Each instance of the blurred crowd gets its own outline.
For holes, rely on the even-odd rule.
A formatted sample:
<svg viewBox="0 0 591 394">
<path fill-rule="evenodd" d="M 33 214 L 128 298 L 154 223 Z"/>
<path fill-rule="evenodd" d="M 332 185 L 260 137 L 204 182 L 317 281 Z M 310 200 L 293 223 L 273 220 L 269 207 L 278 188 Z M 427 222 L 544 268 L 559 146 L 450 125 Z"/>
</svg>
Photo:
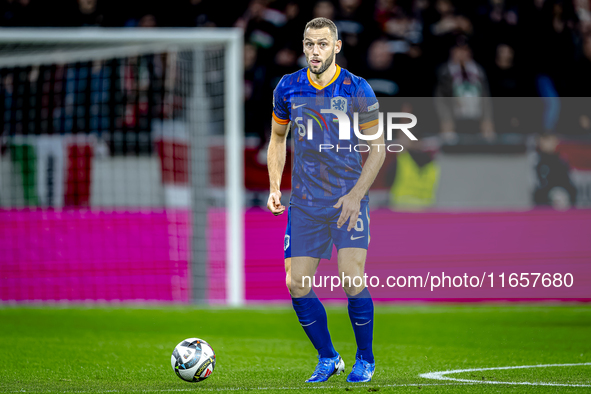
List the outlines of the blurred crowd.
<svg viewBox="0 0 591 394">
<path fill-rule="evenodd" d="M 589 96 L 591 92 L 591 0 L 291 0 L 259 0 L 226 2 L 211 0 L 128 1 L 99 0 L 2 0 L 0 7 L 0 26 L 93 26 L 154 27 L 241 27 L 245 33 L 245 87 L 247 114 L 259 114 L 268 109 L 272 90 L 282 75 L 306 66 L 301 47 L 303 27 L 307 21 L 315 17 L 326 17 L 335 21 L 344 44 L 336 62 L 354 73 L 368 79 L 378 97 L 419 97 L 465 95 L 508 97 L 533 96 Z M 246 120 L 253 129 L 266 128 L 260 115 Z"/>
<path fill-rule="evenodd" d="M 246 87 L 247 125 L 253 125 L 253 130 L 263 130 L 269 122 L 257 115 L 268 109 L 268 98 L 282 75 L 306 66 L 301 47 L 303 25 L 313 17 L 326 17 L 335 20 L 344 49 L 337 57 L 338 64 L 367 79 L 378 97 L 587 97 L 591 95 L 591 0 L 386 0 L 364 1 L 359 0 L 281 1 L 251 0 L 234 24 L 245 30 Z M 478 119 L 456 119 L 455 123 L 445 121 L 452 109 L 437 108 L 441 123 L 437 131 L 453 138 L 463 124 L 474 133 L 480 132 L 490 142 L 498 132 L 517 131 L 516 124 L 521 123 L 520 132 L 556 132 L 556 122 L 551 120 L 535 130 L 523 127 L 526 122 L 510 113 L 512 108 L 496 108 L 495 116 L 501 112 L 510 114 L 500 122 L 504 126 L 495 128 L 491 111 L 486 110 L 487 103 L 482 101 L 482 114 L 491 116 Z M 591 129 L 588 125 L 589 114 L 572 113 L 568 115 L 581 120 L 579 125 L 558 131 L 566 134 L 591 135 Z"/>
<path fill-rule="evenodd" d="M 233 24 L 245 30 L 246 93 L 247 123 L 257 130 L 268 128 L 268 121 L 257 115 L 267 110 L 271 92 L 283 75 L 306 66 L 301 47 L 303 27 L 307 21 L 315 17 L 326 17 L 336 22 L 344 48 L 337 58 L 337 63 L 368 80 L 377 95 L 383 97 L 528 97 L 591 96 L 591 0 L 362 0 L 279 1 L 251 0 Z M 495 131 L 490 119 L 483 119 L 477 129 L 486 137 L 494 139 Z M 457 128 L 443 121 L 439 131 L 453 136 Z M 211 11 L 208 24 L 219 24 Z"/>
</svg>

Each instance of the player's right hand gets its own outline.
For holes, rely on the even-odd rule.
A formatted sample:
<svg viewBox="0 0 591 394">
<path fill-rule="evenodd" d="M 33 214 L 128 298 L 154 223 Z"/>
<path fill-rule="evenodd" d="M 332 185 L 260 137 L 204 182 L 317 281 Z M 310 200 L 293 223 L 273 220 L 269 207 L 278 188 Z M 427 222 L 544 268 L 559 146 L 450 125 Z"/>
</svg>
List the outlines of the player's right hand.
<svg viewBox="0 0 591 394">
<path fill-rule="evenodd" d="M 279 191 L 274 191 L 276 192 L 271 192 L 269 196 L 267 206 L 270 211 L 276 216 L 284 213 L 286 207 L 281 204 L 281 192 Z"/>
</svg>

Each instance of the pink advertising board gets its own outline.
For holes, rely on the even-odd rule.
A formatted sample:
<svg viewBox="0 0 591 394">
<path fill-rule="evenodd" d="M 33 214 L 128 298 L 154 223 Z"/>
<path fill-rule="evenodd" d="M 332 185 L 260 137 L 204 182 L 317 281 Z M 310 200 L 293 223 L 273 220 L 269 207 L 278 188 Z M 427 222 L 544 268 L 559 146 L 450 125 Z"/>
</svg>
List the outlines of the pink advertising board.
<svg viewBox="0 0 591 394">
<path fill-rule="evenodd" d="M 544 299 L 591 300 L 591 210 L 575 210 L 560 212 L 549 210 L 535 210 L 523 212 L 459 212 L 399 213 L 388 210 L 371 211 L 371 241 L 367 259 L 368 279 L 374 277 L 370 291 L 376 300 L 411 299 L 426 300 Z M 141 211 L 49 210 L 0 210 L 0 301 L 105 301 L 186 303 L 190 301 L 191 278 L 190 267 L 190 213 L 182 210 Z M 245 212 L 245 295 L 247 302 L 289 302 L 283 263 L 283 240 L 287 216 L 276 217 L 261 209 L 250 209 Z M 209 234 L 208 296 L 211 303 L 223 303 L 225 296 L 225 223 L 223 211 L 210 214 Z M 333 278 L 338 275 L 335 251 L 332 259 L 320 262 L 316 280 L 325 279 L 315 292 L 322 298 L 343 299 L 344 294 Z"/>
</svg>

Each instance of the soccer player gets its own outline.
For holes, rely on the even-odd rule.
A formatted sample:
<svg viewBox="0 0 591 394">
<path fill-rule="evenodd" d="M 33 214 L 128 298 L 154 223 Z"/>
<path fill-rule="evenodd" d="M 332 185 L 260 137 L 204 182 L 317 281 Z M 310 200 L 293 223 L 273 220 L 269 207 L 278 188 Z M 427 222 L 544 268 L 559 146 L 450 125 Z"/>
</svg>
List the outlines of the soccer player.
<svg viewBox="0 0 591 394">
<path fill-rule="evenodd" d="M 378 103 L 374 93 L 366 81 L 339 67 L 335 62 L 335 55 L 340 52 L 342 43 L 338 38 L 336 25 L 327 18 L 316 18 L 305 25 L 303 45 L 308 67 L 282 78 L 274 91 L 272 131 L 268 152 L 268 164 L 270 179 L 269 209 L 277 216 L 287 209 L 281 203 L 280 183 L 286 156 L 286 139 L 289 131 L 288 123 L 293 123 L 295 152 L 292 174 L 292 193 L 288 211 L 288 222 L 284 244 L 286 283 L 291 294 L 293 307 L 304 330 L 318 352 L 319 361 L 312 375 L 306 382 L 323 382 L 333 375 L 344 371 L 345 363 L 333 346 L 328 328 L 326 311 L 315 294 L 309 279 L 313 277 L 321 258 L 330 258 L 333 244 L 337 247 L 339 276 L 344 277 L 343 288 L 348 298 L 348 309 L 357 344 L 356 361 L 347 378 L 347 382 L 369 382 L 376 368 L 372 349 L 373 331 L 373 302 L 364 282 L 354 281 L 354 277 L 363 278 L 369 238 L 369 224 L 368 191 L 385 159 L 383 134 L 378 135 Z M 338 114 L 322 110 L 338 110 L 347 114 L 353 127 L 355 113 L 360 132 L 372 140 L 361 141 L 351 129 L 350 139 L 340 139 Z M 369 150 L 368 159 L 363 167 L 359 151 Z"/>
</svg>

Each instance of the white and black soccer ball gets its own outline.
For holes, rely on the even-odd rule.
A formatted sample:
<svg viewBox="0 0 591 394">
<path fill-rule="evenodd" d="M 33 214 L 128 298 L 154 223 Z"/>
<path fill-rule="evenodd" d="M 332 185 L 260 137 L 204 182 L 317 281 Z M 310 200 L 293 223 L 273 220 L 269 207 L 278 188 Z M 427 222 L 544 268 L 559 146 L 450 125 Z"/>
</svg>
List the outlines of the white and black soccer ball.
<svg viewBox="0 0 591 394">
<path fill-rule="evenodd" d="M 190 338 L 183 341 L 176 346 L 171 357 L 171 364 L 174 371 L 179 378 L 189 382 L 198 382 L 203 380 L 210 376 L 215 367 L 216 361 L 216 357 L 214 352 L 210 345 L 204 340 L 197 338 Z"/>
</svg>

